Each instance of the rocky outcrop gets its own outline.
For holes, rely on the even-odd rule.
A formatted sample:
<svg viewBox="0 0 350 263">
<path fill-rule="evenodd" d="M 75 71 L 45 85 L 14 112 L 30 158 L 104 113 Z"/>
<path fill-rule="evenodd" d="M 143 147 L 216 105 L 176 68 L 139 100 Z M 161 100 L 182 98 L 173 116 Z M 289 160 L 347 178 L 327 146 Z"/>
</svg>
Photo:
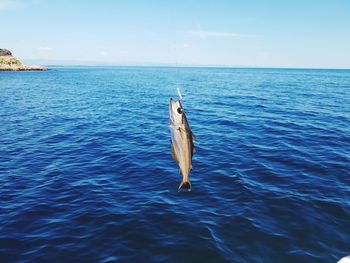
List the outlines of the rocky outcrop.
<svg viewBox="0 0 350 263">
<path fill-rule="evenodd" d="M 0 56 L 12 56 L 12 54 L 9 50 L 5 49 L 0 49 Z"/>
<path fill-rule="evenodd" d="M 37 70 L 42 71 L 47 70 L 47 68 L 42 66 L 27 66 L 25 65 L 20 61 L 16 58 L 12 56 L 12 54 L 9 50 L 5 49 L 0 49 L 0 71 L 28 71 Z"/>
</svg>

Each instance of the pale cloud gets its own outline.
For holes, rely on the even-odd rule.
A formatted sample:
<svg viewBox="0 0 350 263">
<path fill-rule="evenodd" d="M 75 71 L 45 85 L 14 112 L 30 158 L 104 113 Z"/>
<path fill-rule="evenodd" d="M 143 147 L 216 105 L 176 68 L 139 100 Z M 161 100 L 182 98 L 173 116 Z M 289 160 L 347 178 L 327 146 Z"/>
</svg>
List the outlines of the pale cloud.
<svg viewBox="0 0 350 263">
<path fill-rule="evenodd" d="M 187 43 L 180 44 L 179 42 L 179 44 L 175 44 L 170 47 L 175 50 L 180 49 L 186 49 L 191 47 L 191 45 Z"/>
<path fill-rule="evenodd" d="M 0 11 L 3 10 L 15 9 L 16 8 L 20 6 L 20 5 L 18 1 L 10 0 L 0 0 Z"/>
<path fill-rule="evenodd" d="M 122 55 L 126 55 L 130 53 L 129 52 L 128 50 L 119 50 L 119 52 L 118 53 Z"/>
<path fill-rule="evenodd" d="M 54 49 L 50 47 L 39 47 L 38 50 L 43 51 L 51 51 Z"/>
<path fill-rule="evenodd" d="M 218 37 L 224 37 L 241 38 L 258 38 L 262 36 L 258 35 L 242 34 L 230 32 L 209 31 L 189 31 L 189 35 L 190 34 L 193 36 L 202 37 L 200 38 Z"/>
</svg>

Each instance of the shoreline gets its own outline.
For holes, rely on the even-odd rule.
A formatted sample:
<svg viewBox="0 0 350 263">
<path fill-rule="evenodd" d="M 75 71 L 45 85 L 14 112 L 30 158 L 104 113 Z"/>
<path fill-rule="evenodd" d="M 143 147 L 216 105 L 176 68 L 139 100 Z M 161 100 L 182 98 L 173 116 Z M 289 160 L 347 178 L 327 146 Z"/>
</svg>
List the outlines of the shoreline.
<svg viewBox="0 0 350 263">
<path fill-rule="evenodd" d="M 41 67 L 37 66 L 39 67 L 26 67 L 10 68 L 1 68 L 0 66 L 0 72 L 10 72 L 27 71 L 47 71 L 48 69 L 48 68 L 40 66 Z"/>
</svg>

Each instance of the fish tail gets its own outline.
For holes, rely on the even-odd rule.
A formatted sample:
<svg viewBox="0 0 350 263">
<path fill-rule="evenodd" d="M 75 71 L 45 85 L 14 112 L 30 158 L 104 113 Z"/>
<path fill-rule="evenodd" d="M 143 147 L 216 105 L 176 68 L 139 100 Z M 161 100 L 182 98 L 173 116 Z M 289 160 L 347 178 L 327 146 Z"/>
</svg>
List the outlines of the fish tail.
<svg viewBox="0 0 350 263">
<path fill-rule="evenodd" d="M 188 189 L 186 190 L 191 191 L 191 185 L 189 181 L 182 181 L 180 184 L 179 188 L 178 189 L 179 193 L 181 189 Z"/>
</svg>

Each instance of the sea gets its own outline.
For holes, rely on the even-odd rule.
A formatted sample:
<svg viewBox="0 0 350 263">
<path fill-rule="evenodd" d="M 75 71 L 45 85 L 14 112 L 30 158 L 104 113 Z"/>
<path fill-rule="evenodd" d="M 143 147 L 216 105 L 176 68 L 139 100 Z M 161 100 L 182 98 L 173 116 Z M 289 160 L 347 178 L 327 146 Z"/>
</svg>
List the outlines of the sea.
<svg viewBox="0 0 350 263">
<path fill-rule="evenodd" d="M 129 67 L 63 67 L 55 66 L 44 72 L 0 72 L 0 262 L 252 262 L 326 262 L 336 262 L 341 258 L 350 254 L 350 70 L 243 68 Z M 197 138 L 190 177 L 192 191 L 177 192 L 181 179 L 177 166 L 171 155 L 168 106 L 170 98 L 178 99 L 177 86 L 182 94 L 182 102 L 190 127 Z"/>
</svg>

